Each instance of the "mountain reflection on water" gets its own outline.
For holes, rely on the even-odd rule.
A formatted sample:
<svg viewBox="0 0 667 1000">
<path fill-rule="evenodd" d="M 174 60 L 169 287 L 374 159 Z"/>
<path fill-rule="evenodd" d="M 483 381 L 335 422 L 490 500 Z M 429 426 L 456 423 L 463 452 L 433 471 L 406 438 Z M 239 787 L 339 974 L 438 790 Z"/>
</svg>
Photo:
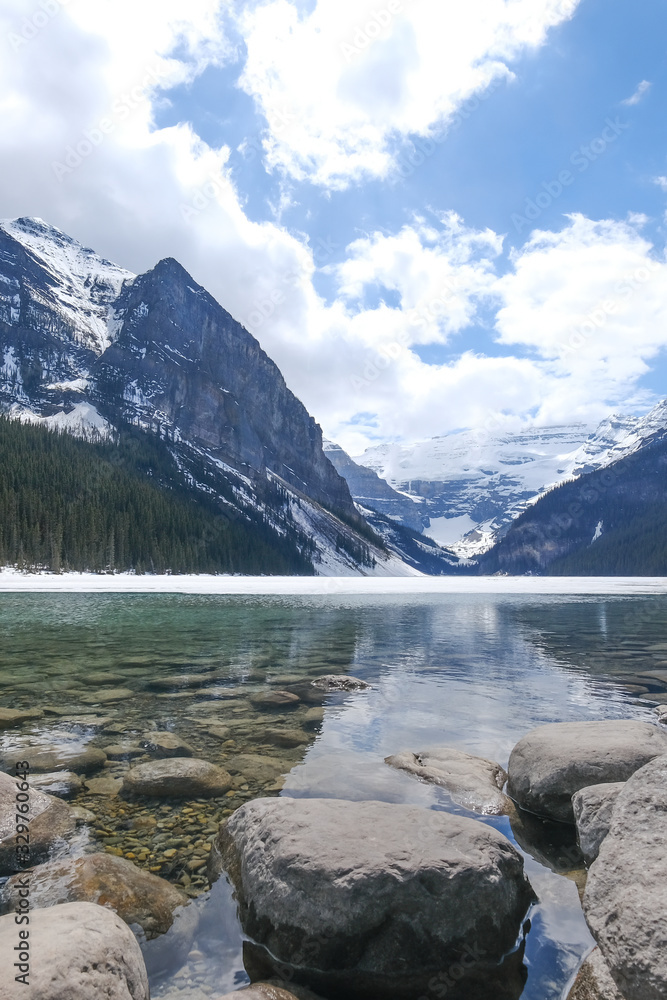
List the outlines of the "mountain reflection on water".
<svg viewBox="0 0 667 1000">
<path fill-rule="evenodd" d="M 654 719 L 652 707 L 667 687 L 667 678 L 645 676 L 667 669 L 667 630 L 664 598 L 469 595 L 250 597 L 158 595 L 1 595 L 0 705 L 57 709 L 19 731 L 1 733 L 2 757 L 27 744 L 42 747 L 101 747 L 156 731 L 172 731 L 192 745 L 196 754 L 232 770 L 236 760 L 243 763 L 237 791 L 227 800 L 210 803 L 202 820 L 210 829 L 250 796 L 270 794 L 398 801 L 470 815 L 444 791 L 384 765 L 384 758 L 399 751 L 449 745 L 506 764 L 513 746 L 530 729 L 547 722 L 621 718 Z M 210 889 L 201 870 L 190 876 L 183 859 L 197 857 L 194 827 L 178 803 L 161 807 L 156 826 L 148 802 L 120 808 L 121 799 L 83 793 L 71 801 L 93 811 L 97 819 L 80 832 L 74 849 L 127 851 L 128 826 L 137 862 L 184 886 L 201 912 L 199 936 L 189 965 L 153 981 L 155 997 L 217 996 L 247 981 L 242 963 L 242 936 L 228 886 L 222 878 Z M 532 911 L 525 956 L 528 973 L 522 1000 L 558 1000 L 591 943 L 578 900 L 584 877 L 572 830 L 531 818 L 474 817 L 503 831 L 524 853 L 528 874 L 541 902 Z M 323 695 L 293 709 L 266 713 L 248 699 L 271 688 L 293 685 L 323 673 L 351 673 L 373 685 L 364 693 Z M 167 857 L 163 847 L 174 830 L 185 854 Z M 131 699 L 103 700 L 112 685 L 132 692 Z M 105 772 L 120 778 L 131 762 L 117 760 Z M 85 723 L 91 712 L 105 717 L 105 727 Z M 302 734 L 288 748 L 287 731 Z M 276 749 L 276 726 L 283 742 Z M 201 679 L 189 687 L 189 674 Z"/>
</svg>

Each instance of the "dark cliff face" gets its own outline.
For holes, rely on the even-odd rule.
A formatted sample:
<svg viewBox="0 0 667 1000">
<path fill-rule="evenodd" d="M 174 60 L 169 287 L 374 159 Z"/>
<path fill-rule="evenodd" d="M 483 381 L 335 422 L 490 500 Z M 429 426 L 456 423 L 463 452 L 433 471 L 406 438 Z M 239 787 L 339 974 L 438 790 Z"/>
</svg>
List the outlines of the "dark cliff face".
<svg viewBox="0 0 667 1000">
<path fill-rule="evenodd" d="M 399 524 L 419 532 L 430 523 L 428 516 L 420 509 L 419 505 L 396 491 L 372 470 L 356 463 L 340 446 L 330 443 L 326 445 L 325 453 L 340 475 L 344 477 L 354 498 L 361 506 L 388 516 Z"/>
<path fill-rule="evenodd" d="M 160 426 L 207 452 L 214 458 L 251 473 L 270 471 L 324 505 L 356 517 L 349 489 L 322 452 L 322 434 L 318 425 L 286 385 L 280 371 L 260 347 L 258 342 L 173 260 L 168 258 L 124 288 L 115 306 L 118 328 L 114 341 L 92 367 L 93 396 L 99 409 L 112 417 L 115 411 L 130 422 L 137 418 L 149 426 Z"/>
</svg>

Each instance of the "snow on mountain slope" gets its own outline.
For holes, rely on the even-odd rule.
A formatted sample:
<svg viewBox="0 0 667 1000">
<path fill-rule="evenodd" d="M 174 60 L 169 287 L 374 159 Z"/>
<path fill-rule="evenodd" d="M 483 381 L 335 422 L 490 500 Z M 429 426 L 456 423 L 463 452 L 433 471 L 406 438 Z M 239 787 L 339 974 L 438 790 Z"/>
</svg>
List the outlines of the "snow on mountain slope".
<svg viewBox="0 0 667 1000">
<path fill-rule="evenodd" d="M 53 281 L 52 290 L 60 312 L 73 328 L 75 340 L 100 355 L 111 343 L 113 326 L 113 306 L 125 282 L 133 280 L 134 274 L 106 260 L 57 229 L 36 218 L 23 218 L 0 221 L 0 229 L 15 239 L 35 257 Z"/>
<path fill-rule="evenodd" d="M 547 491 L 560 483 L 606 466 L 642 448 L 648 439 L 667 430 L 667 400 L 658 404 L 644 417 L 612 415 L 595 428 L 582 424 L 527 429 L 515 434 L 488 434 L 468 431 L 410 444 L 385 444 L 369 449 L 355 461 L 374 472 L 400 493 L 411 498 L 431 520 L 424 533 L 442 545 L 450 546 L 459 556 L 470 558 L 488 549 L 518 515 Z"/>
<path fill-rule="evenodd" d="M 667 430 L 667 400 L 662 400 L 649 413 L 642 417 L 612 415 L 601 423 L 595 432 L 575 457 L 573 475 L 578 476 L 610 464 L 638 450 L 654 435 Z"/>
<path fill-rule="evenodd" d="M 419 572 L 376 539 L 354 504 L 347 485 L 323 452 L 321 429 L 286 384 L 280 372 L 256 339 L 173 259 L 166 258 L 140 277 L 106 260 L 40 219 L 22 219 L 0 223 L 0 410 L 19 421 L 36 424 L 94 441 L 149 436 L 159 439 L 175 464 L 177 486 L 217 507 L 223 524 L 236 520 L 255 528 L 260 542 L 295 566 L 311 564 L 317 574 L 412 575 Z"/>
<path fill-rule="evenodd" d="M 11 417 L 25 423 L 44 426 L 50 429 L 68 433 L 73 436 L 93 441 L 108 440 L 113 436 L 113 428 L 98 412 L 92 404 L 85 402 L 77 403 L 69 412 L 59 411 L 49 416 L 41 416 L 26 408 L 15 404 L 8 412 Z"/>
<path fill-rule="evenodd" d="M 460 555 L 469 557 L 490 546 L 496 534 L 502 532 L 530 501 L 546 489 L 572 475 L 576 456 L 594 429 L 585 423 L 544 428 L 531 428 L 519 433 L 491 434 L 466 431 L 412 444 L 385 444 L 369 449 L 355 461 L 372 469 L 396 490 L 412 498 L 432 523 L 424 532 L 440 543 L 449 545 Z"/>
</svg>

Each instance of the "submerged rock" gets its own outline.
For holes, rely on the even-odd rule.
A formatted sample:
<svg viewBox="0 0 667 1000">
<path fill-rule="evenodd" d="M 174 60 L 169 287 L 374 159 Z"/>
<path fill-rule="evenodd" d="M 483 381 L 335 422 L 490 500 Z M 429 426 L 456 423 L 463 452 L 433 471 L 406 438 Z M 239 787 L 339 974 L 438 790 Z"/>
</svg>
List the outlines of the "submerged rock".
<svg viewBox="0 0 667 1000">
<path fill-rule="evenodd" d="M 663 1000 L 667 995 L 667 855 L 666 851 L 667 755 L 653 760 L 630 777 L 615 803 L 609 833 L 601 845 L 599 855 L 590 870 L 584 901 L 586 919 L 619 988 L 626 1000 Z"/>
<path fill-rule="evenodd" d="M 294 729 L 276 729 L 265 730 L 264 737 L 266 742 L 276 746 L 288 749 L 292 749 L 306 744 L 310 742 L 310 736 L 302 730 Z"/>
<path fill-rule="evenodd" d="M 30 848 L 29 859 L 32 863 L 44 859 L 52 848 L 60 843 L 76 829 L 76 821 L 68 805 L 59 798 L 55 798 L 36 789 L 31 789 L 29 793 L 28 811 L 25 815 L 29 823 Z M 15 779 L 0 771 L 0 876 L 19 871 L 26 866 L 20 862 L 22 855 L 17 855 L 17 836 L 25 836 L 24 832 L 17 835 L 17 783 Z M 25 842 L 20 840 L 19 845 Z"/>
<path fill-rule="evenodd" d="M 564 822 L 574 823 L 572 796 L 582 788 L 595 784 L 625 781 L 648 761 L 667 752 L 667 735 L 656 726 L 642 721 L 618 721 L 559 723 L 542 726 L 532 731 L 519 742 L 512 752 L 508 768 L 509 778 L 508 793 L 520 807 L 538 815 Z"/>
<path fill-rule="evenodd" d="M 320 707 L 315 707 L 308 709 L 301 720 L 304 728 L 312 730 L 320 728 L 323 722 L 325 713 L 324 709 Z"/>
<path fill-rule="evenodd" d="M 82 695 L 79 700 L 84 704 L 106 704 L 129 699 L 135 696 L 136 692 L 127 688 L 116 688 L 107 690 L 100 690 L 88 695 Z"/>
<path fill-rule="evenodd" d="M 233 782 L 229 773 L 218 766 L 207 761 L 190 758 L 170 758 L 144 763 L 130 769 L 125 776 L 123 783 L 123 794 L 162 798 L 182 798 L 215 797 L 223 795 L 232 787 Z"/>
<path fill-rule="evenodd" d="M 348 692 L 365 691 L 371 688 L 370 684 L 358 678 L 352 676 L 327 674 L 316 678 L 311 681 L 311 685 L 318 689 L 329 692 L 335 692 L 339 691 Z"/>
<path fill-rule="evenodd" d="M 62 798 L 69 798 L 82 790 L 83 784 L 78 775 L 71 771 L 57 771 L 31 776 L 29 780 L 30 786 L 42 792 Z"/>
<path fill-rule="evenodd" d="M 279 974 L 323 994 L 359 1000 L 388 996 L 409 999 L 429 991 L 429 982 L 455 968 L 462 973 L 447 995 L 451 998 L 518 998 L 523 990 L 522 950 L 514 951 L 506 966 L 498 964 L 515 946 L 526 911 L 535 898 L 524 872 L 521 856 L 499 832 L 477 821 L 414 807 L 373 802 L 279 798 L 254 800 L 239 808 L 220 829 L 212 869 L 225 868 L 235 886 L 244 930 L 256 943 L 246 945 L 246 968 L 254 981 Z"/>
<path fill-rule="evenodd" d="M 104 747 L 104 751 L 110 761 L 119 761 L 128 760 L 137 757 L 146 755 L 145 749 L 141 747 L 137 741 L 121 742 Z"/>
<path fill-rule="evenodd" d="M 301 700 L 297 694 L 287 691 L 280 690 L 276 691 L 269 691 L 263 692 L 250 696 L 250 703 L 256 709 L 262 711 L 268 711 L 296 707 Z"/>
<path fill-rule="evenodd" d="M 256 754 L 237 754 L 227 763 L 233 774 L 241 774 L 248 781 L 261 783 L 273 780 L 289 772 L 293 766 L 290 761 Z"/>
<path fill-rule="evenodd" d="M 171 692 L 179 688 L 195 688 L 199 687 L 203 684 L 209 683 L 214 679 L 209 672 L 185 674 L 163 676 L 149 680 L 146 686 L 149 690 Z"/>
<path fill-rule="evenodd" d="M 93 686 L 109 684 L 121 685 L 128 680 L 124 674 L 105 671 L 92 671 L 78 677 L 77 681 L 87 686 Z"/>
<path fill-rule="evenodd" d="M 519 809 L 514 809 L 509 815 L 511 828 L 514 838 L 523 851 L 535 859 L 540 864 L 554 872 L 572 879 L 580 886 L 585 879 L 585 861 L 577 841 L 575 826 L 543 818 Z"/>
<path fill-rule="evenodd" d="M 73 806 L 71 809 L 71 813 L 75 820 L 77 825 L 81 825 L 94 822 L 96 818 L 95 813 L 90 810 L 80 806 Z"/>
<path fill-rule="evenodd" d="M 427 782 L 444 787 L 451 795 L 454 801 L 472 811 L 487 815 L 500 815 L 508 813 L 513 807 L 511 801 L 501 792 L 508 777 L 505 770 L 496 763 L 449 747 L 437 747 L 417 753 L 407 751 L 385 758 L 385 762 L 393 767 L 407 772 Z"/>
<path fill-rule="evenodd" d="M 613 809 L 617 798 L 624 786 L 624 781 L 590 786 L 582 789 L 573 796 L 573 808 L 579 844 L 586 861 L 589 865 L 597 858 L 600 846 L 609 831 Z"/>
<path fill-rule="evenodd" d="M 151 973 L 182 966 L 190 950 L 198 922 L 196 910 L 182 891 L 165 880 L 142 870 L 127 860 L 109 854 L 97 853 L 74 859 L 43 864 L 33 869 L 30 876 L 30 897 L 32 906 L 46 908 L 72 902 L 88 902 L 111 908 L 126 924 L 141 930 L 140 939 L 144 941 L 145 959 Z M 3 910 L 13 909 L 18 902 L 22 876 L 14 876 L 2 889 Z"/>
<path fill-rule="evenodd" d="M 38 1000 L 91 1000 L 98 997 L 107 1000 L 150 1000 L 146 969 L 139 945 L 127 925 L 109 909 L 90 903 L 69 903 L 48 909 L 34 909 L 30 915 L 30 971 L 28 988 L 7 975 L 0 991 L 1 1000 L 19 1000 L 27 995 Z M 0 918 L 0 965 L 5 970 L 12 969 L 16 956 L 15 948 L 20 942 L 18 928 L 12 914 Z"/>
<path fill-rule="evenodd" d="M 45 713 L 39 709 L 20 709 L 0 708 L 0 731 L 20 725 L 27 721 L 42 718 Z"/>
<path fill-rule="evenodd" d="M 318 996 L 305 988 L 278 981 L 270 982 L 256 983 L 220 997 L 216 1000 L 231 1000 L 235 997 L 239 1000 L 322 1000 Z"/>
<path fill-rule="evenodd" d="M 616 985 L 598 947 L 587 958 L 582 965 L 571 990 L 568 994 L 567 1000 L 624 1000 Z"/>
<path fill-rule="evenodd" d="M 163 732 L 158 731 L 147 733 L 144 737 L 142 744 L 143 750 L 158 758 L 182 757 L 189 757 L 193 756 L 194 752 L 193 748 L 175 734 L 167 731 Z"/>
<path fill-rule="evenodd" d="M 0 762 L 0 766 L 3 771 L 12 772 L 18 758 L 29 760 L 31 775 L 44 774 L 59 771 L 68 771 L 80 774 L 90 774 L 103 766 L 107 759 L 106 754 L 101 750 L 95 747 L 66 746 L 54 749 L 40 749 L 36 747 L 22 746 L 12 753 L 11 757 L 5 754 Z"/>
<path fill-rule="evenodd" d="M 112 775 L 104 775 L 97 778 L 89 778 L 85 780 L 85 787 L 88 794 L 115 797 L 121 792 L 123 784 L 122 779 L 113 777 Z"/>
</svg>

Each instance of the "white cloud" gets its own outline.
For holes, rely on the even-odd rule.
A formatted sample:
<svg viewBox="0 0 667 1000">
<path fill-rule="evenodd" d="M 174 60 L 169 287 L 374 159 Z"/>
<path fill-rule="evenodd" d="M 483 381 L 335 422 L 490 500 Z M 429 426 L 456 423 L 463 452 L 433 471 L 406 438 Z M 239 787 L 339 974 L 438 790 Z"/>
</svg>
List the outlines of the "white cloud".
<svg viewBox="0 0 667 1000">
<path fill-rule="evenodd" d="M 627 106 L 633 106 L 638 104 L 649 91 L 651 89 L 652 83 L 646 80 L 642 80 L 638 85 L 634 93 L 629 97 L 621 102 L 622 105 Z"/>
<path fill-rule="evenodd" d="M 525 49 L 542 45 L 549 29 L 572 16 L 580 0 L 469 0 L 465 3 L 400 0 L 317 0 L 311 13 L 302 13 L 291 0 L 270 0 L 246 11 L 239 20 L 249 53 L 241 84 L 255 99 L 268 123 L 265 145 L 269 164 L 299 179 L 308 179 L 329 188 L 342 188 L 357 179 L 386 176 L 392 168 L 397 142 L 409 135 L 429 136 L 449 121 L 464 101 L 488 88 L 492 82 L 511 75 L 509 64 Z"/>
<path fill-rule="evenodd" d="M 659 186 L 667 194 L 667 176 L 658 176 L 653 179 L 655 184 Z"/>
<path fill-rule="evenodd" d="M 330 435 L 358 454 L 372 439 L 425 437 L 492 420 L 511 427 L 531 419 L 596 419 L 616 398 L 627 398 L 667 329 L 658 290 L 665 262 L 629 301 L 577 350 L 565 350 L 574 325 L 614 292 L 614 283 L 646 266 L 652 251 L 640 231 L 640 220 L 595 223 L 577 216 L 559 233 L 536 233 L 500 280 L 502 238 L 489 230 L 472 230 L 453 214 L 416 219 L 393 233 L 369 233 L 355 240 L 331 275 L 339 284 L 340 297 L 329 305 L 318 295 L 312 278 L 328 253 L 273 223 L 250 221 L 229 172 L 227 148 L 210 149 L 186 126 L 154 130 L 152 116 L 155 88 L 190 80 L 208 63 L 222 64 L 232 53 L 217 0 L 170 1 L 162 4 L 73 0 L 24 44 L 11 45 L 10 36 L 21 32 L 26 18 L 24 0 L 5 0 L 0 16 L 0 38 L 6 47 L 0 62 L 0 170 L 3 178 L 0 217 L 38 214 L 122 265 L 140 273 L 164 256 L 174 256 L 259 338 L 294 390 Z M 546 27 L 574 10 L 546 1 L 489 4 L 476 49 L 471 30 L 461 35 L 461 87 L 454 95 L 443 50 L 439 57 L 442 92 L 435 85 L 435 58 L 425 39 L 425 0 L 406 1 L 405 42 L 419 52 L 419 72 L 400 61 L 401 86 L 381 115 L 379 94 L 366 94 L 360 114 L 370 120 L 369 143 L 360 147 L 364 162 L 386 147 L 391 130 L 407 131 L 414 101 L 426 101 L 417 127 L 427 132 L 433 119 L 495 74 L 521 45 L 540 43 Z M 498 357 L 463 351 L 446 365 L 423 364 L 413 348 L 426 344 L 456 344 L 455 335 L 483 317 L 493 301 L 500 301 Z M 311 135 L 308 115 L 304 126 L 317 170 L 323 148 L 330 149 L 336 175 L 347 178 L 360 167 L 354 148 L 349 171 L 337 138 L 345 132 L 350 96 L 340 98 L 341 116 L 327 124 L 328 104 L 322 109 L 323 136 Z M 385 50 L 382 38 L 350 68 L 365 75 Z M 291 5 L 270 3 L 261 9 L 280 26 Z M 105 119 L 113 126 L 97 146 L 84 137 Z M 57 177 L 53 162 L 65 163 L 68 146 L 80 162 Z M 432 49 L 447 42 L 437 9 Z M 331 79 L 324 63 L 324 83 L 314 78 L 314 94 Z M 293 26 L 301 46 L 309 40 L 296 21 Z M 366 303 L 379 291 L 386 301 L 371 308 Z M 286 67 L 295 56 L 289 42 L 283 54 Z M 320 16 L 334 17 L 333 8 L 319 3 Z M 312 16 L 303 17 L 303 31 L 314 31 Z M 461 4 L 460 23 L 468 25 L 468 6 Z M 341 77 L 349 68 L 336 48 Z M 480 65 L 470 69 L 471 52 L 479 52 Z M 316 43 L 310 66 L 314 68 L 321 52 Z M 335 46 L 349 35 L 337 33 Z"/>
<path fill-rule="evenodd" d="M 502 239 L 490 230 L 479 232 L 466 228 L 459 217 L 451 213 L 442 217 L 439 227 L 421 219 L 404 227 L 396 236 L 378 233 L 359 239 L 348 246 L 346 260 L 336 268 L 339 293 L 362 313 L 359 303 L 368 289 L 386 289 L 399 295 L 402 322 L 405 326 L 404 339 L 411 344 L 444 342 L 474 321 L 479 301 L 489 291 L 494 279 L 494 260 L 502 251 Z M 376 324 L 383 329 L 386 322 Z"/>
<path fill-rule="evenodd" d="M 496 319 L 501 343 L 523 350 L 529 348 L 550 365 L 550 370 L 563 384 L 564 404 L 585 405 L 585 400 L 627 401 L 638 379 L 648 371 L 648 361 L 667 345 L 667 301 L 663 292 L 667 284 L 667 264 L 663 253 L 658 254 L 640 231 L 645 220 L 637 215 L 624 222 L 605 220 L 596 222 L 575 214 L 561 232 L 535 232 L 521 252 L 514 254 L 512 271 L 500 279 L 496 287 L 502 303 Z M 544 420 L 559 407 L 558 399 L 546 400 L 541 412 Z"/>
</svg>

